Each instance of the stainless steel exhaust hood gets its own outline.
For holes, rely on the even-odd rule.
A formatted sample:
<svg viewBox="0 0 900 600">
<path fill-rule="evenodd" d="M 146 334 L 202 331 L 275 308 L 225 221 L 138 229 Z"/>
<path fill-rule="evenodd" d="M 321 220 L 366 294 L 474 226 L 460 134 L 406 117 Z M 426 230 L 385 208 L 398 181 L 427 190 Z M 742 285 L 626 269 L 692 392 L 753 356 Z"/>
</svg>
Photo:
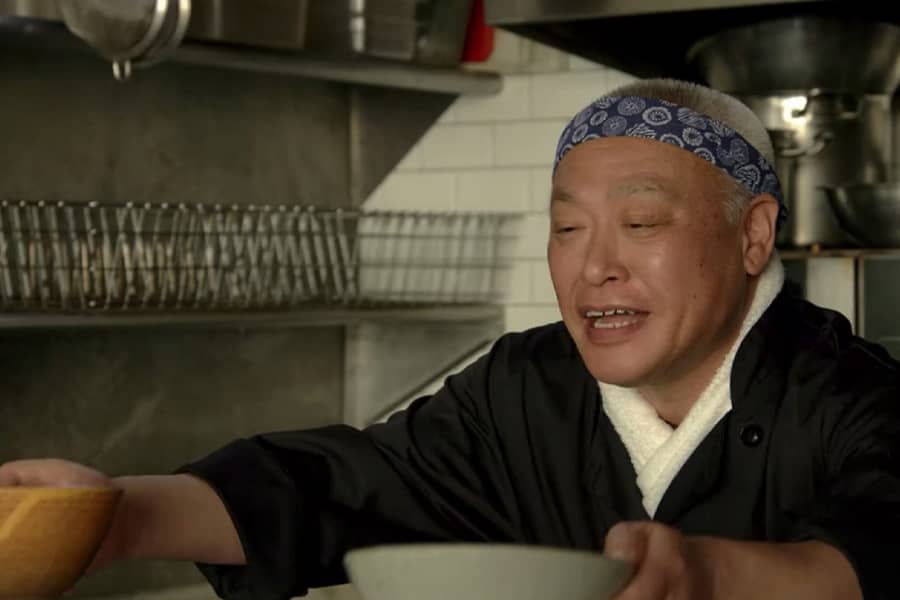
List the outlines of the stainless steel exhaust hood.
<svg viewBox="0 0 900 600">
<path fill-rule="evenodd" d="M 789 2 L 770 0 L 493 0 L 486 3 L 486 19 L 491 24 L 560 49 L 642 77 L 666 76 L 702 81 L 702 77 L 687 63 L 686 56 L 690 48 L 701 39 L 728 29 L 774 19 L 808 15 L 829 16 L 900 23 L 900 16 L 890 3 L 862 2 L 853 3 L 837 0 L 808 0 Z"/>
</svg>

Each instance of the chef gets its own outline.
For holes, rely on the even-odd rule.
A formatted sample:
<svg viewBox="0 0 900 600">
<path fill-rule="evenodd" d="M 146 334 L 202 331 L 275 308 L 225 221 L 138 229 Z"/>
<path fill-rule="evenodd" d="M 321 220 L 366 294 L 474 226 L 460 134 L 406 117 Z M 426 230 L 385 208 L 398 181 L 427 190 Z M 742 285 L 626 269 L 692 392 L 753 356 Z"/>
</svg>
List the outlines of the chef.
<svg viewBox="0 0 900 600">
<path fill-rule="evenodd" d="M 635 575 L 616 600 L 846 600 L 895 598 L 894 565 L 900 553 L 900 382 L 897 365 L 884 350 L 853 335 L 846 319 L 782 291 L 784 275 L 773 241 L 785 214 L 771 143 L 760 121 L 736 99 L 707 88 L 671 80 L 645 80 L 602 96 L 577 113 L 562 133 L 554 158 L 548 261 L 563 321 L 502 337 L 488 354 L 387 422 L 359 430 L 346 426 L 273 433 L 236 441 L 170 476 L 121 477 L 111 482 L 126 490 L 118 514 L 93 566 L 124 558 L 166 558 L 196 561 L 219 595 L 230 600 L 281 600 L 345 580 L 341 557 L 351 548 L 373 544 L 436 541 L 514 542 L 601 551 L 636 564 Z M 23 460 L 0 466 L 0 484 L 108 483 L 96 470 L 59 460 Z"/>
</svg>

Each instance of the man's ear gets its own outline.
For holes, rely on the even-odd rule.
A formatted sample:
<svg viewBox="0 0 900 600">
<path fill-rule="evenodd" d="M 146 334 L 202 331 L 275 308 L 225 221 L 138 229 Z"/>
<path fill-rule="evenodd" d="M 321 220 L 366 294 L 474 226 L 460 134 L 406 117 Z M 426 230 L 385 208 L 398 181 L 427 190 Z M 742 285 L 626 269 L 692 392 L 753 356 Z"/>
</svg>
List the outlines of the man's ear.
<svg viewBox="0 0 900 600">
<path fill-rule="evenodd" d="M 774 250 L 776 231 L 776 226 L 779 210 L 778 201 L 770 194 L 766 193 L 758 195 L 751 199 L 742 221 L 742 233 L 743 253 L 745 269 L 748 274 L 754 276 L 760 274 L 767 264 Z"/>
</svg>

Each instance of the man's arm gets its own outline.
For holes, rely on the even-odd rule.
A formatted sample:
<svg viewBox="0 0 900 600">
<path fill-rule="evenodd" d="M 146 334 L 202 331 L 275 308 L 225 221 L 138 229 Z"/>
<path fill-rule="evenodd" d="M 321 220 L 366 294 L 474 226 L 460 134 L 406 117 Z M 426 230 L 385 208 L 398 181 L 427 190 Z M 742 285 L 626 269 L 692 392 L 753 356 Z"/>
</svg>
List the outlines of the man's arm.
<svg viewBox="0 0 900 600">
<path fill-rule="evenodd" d="M 246 563 L 240 540 L 232 520 L 217 493 L 204 481 L 191 475 L 121 477 L 113 480 L 114 484 L 125 491 L 108 542 L 110 548 L 101 548 L 102 553 L 109 552 L 110 559 L 152 559 L 183 560 L 203 563 L 240 565 Z M 105 553 L 98 554 L 99 561 L 105 560 Z"/>
<path fill-rule="evenodd" d="M 115 560 L 135 558 L 169 559 L 224 564 L 244 564 L 245 558 L 237 532 L 230 516 L 215 491 L 201 479 L 188 475 L 125 477 L 110 480 L 98 471 L 67 461 L 51 460 L 23 460 L 0 465 L 0 486 L 35 485 L 70 486 L 74 485 L 115 486 L 124 491 L 109 531 L 91 566 L 91 570 L 96 570 Z"/>
<path fill-rule="evenodd" d="M 717 577 L 714 582 L 715 598 L 727 598 L 735 600 L 771 599 L 814 600 L 863 600 L 862 592 L 856 575 L 850 563 L 844 555 L 832 546 L 820 541 L 789 543 L 742 542 L 713 538 L 697 538 L 693 542 L 698 548 L 698 553 L 705 555 L 716 568 Z"/>
<path fill-rule="evenodd" d="M 688 537 L 662 524 L 647 522 L 620 523 L 610 531 L 606 539 L 605 552 L 609 556 L 635 563 L 636 571 L 631 581 L 614 600 L 863 600 L 862 592 L 856 575 L 850 563 L 838 550 L 820 541 L 790 543 L 743 542 L 711 537 Z"/>
</svg>

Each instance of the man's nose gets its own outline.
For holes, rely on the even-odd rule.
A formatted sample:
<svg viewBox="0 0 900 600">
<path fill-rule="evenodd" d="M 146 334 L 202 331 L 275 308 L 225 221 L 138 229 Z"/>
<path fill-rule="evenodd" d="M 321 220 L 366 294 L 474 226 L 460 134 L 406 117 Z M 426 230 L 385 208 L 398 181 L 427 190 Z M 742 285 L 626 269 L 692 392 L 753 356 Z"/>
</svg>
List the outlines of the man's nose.
<svg viewBox="0 0 900 600">
<path fill-rule="evenodd" d="M 586 248 L 584 258 L 582 276 L 586 283 L 593 285 L 602 285 L 610 281 L 625 281 L 629 275 L 622 259 L 621 249 L 614 237 L 607 234 L 598 233 L 592 236 Z"/>
</svg>

